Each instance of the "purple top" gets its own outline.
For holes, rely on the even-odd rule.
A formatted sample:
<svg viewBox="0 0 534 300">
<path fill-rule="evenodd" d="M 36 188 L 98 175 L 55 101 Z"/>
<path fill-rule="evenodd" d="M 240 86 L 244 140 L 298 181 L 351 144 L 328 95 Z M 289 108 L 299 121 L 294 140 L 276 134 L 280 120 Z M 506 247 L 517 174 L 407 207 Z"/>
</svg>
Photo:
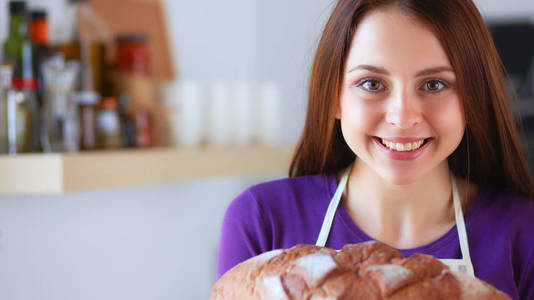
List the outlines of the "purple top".
<svg viewBox="0 0 534 300">
<path fill-rule="evenodd" d="M 293 178 L 289 178 L 258 184 L 247 189 L 230 204 L 224 216 L 219 253 L 217 278 L 239 263 L 251 257 L 274 249 L 289 248 L 297 244 L 315 244 L 329 203 L 336 190 L 337 184 L 335 175 L 326 176 L 316 175 Z M 471 258 L 477 278 L 484 280 L 515 299 L 534 300 L 534 201 L 506 190 L 481 186 L 475 200 L 464 214 Z M 340 202 L 326 246 L 337 250 L 349 243 L 358 243 L 373 240 L 353 222 L 342 202 Z M 439 258 L 461 258 L 461 254 L 456 226 L 453 226 L 446 234 L 429 244 L 411 249 L 398 249 L 405 257 L 416 253 L 423 253 Z"/>
</svg>

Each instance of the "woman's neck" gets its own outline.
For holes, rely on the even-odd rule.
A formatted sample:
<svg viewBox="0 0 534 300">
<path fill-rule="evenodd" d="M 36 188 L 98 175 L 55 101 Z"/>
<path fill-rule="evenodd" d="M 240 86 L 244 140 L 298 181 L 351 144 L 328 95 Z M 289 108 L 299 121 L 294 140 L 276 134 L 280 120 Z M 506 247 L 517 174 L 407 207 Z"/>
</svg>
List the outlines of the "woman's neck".
<svg viewBox="0 0 534 300">
<path fill-rule="evenodd" d="M 450 176 L 446 161 L 414 183 L 403 185 L 392 184 L 386 181 L 371 169 L 362 161 L 357 159 L 351 172 L 343 200 L 344 204 L 355 223 L 365 232 L 374 239 L 378 240 L 397 248 L 412 248 L 426 244 L 438 238 L 450 229 L 455 224 Z"/>
</svg>

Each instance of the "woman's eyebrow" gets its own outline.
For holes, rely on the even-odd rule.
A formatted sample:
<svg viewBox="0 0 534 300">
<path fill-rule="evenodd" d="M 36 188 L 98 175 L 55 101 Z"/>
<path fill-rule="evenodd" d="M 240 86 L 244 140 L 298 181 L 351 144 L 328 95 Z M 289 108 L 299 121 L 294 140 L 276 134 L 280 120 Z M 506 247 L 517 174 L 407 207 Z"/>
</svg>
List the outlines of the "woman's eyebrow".
<svg viewBox="0 0 534 300">
<path fill-rule="evenodd" d="M 449 72 L 454 73 L 454 70 L 449 66 L 442 66 L 440 67 L 435 67 L 427 69 L 421 71 L 416 74 L 416 77 L 425 76 L 437 73 L 445 72 Z"/>
<path fill-rule="evenodd" d="M 437 67 L 434 67 L 422 70 L 416 74 L 416 77 L 425 76 L 438 73 L 445 72 L 450 72 L 454 73 L 454 70 L 449 66 L 441 66 Z M 391 74 L 384 68 L 370 65 L 362 64 L 357 66 L 350 69 L 347 73 L 350 73 L 354 71 L 359 70 L 361 69 L 370 71 L 376 73 L 388 75 Z"/>
</svg>

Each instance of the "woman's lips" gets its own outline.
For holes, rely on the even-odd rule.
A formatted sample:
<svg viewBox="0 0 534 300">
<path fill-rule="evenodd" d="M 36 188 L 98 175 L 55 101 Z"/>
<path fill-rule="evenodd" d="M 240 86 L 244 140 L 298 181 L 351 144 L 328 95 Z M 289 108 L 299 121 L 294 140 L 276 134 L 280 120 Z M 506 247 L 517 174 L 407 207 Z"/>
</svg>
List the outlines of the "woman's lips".
<svg viewBox="0 0 534 300">
<path fill-rule="evenodd" d="M 377 137 L 373 137 L 373 139 L 382 153 L 383 153 L 388 157 L 395 160 L 413 160 L 419 157 L 433 142 L 433 138 L 399 138 L 385 139 L 393 142 L 403 143 L 407 143 L 419 141 L 424 139 L 424 143 L 416 150 L 404 151 L 397 151 L 390 149 L 381 142 L 382 138 Z"/>
</svg>

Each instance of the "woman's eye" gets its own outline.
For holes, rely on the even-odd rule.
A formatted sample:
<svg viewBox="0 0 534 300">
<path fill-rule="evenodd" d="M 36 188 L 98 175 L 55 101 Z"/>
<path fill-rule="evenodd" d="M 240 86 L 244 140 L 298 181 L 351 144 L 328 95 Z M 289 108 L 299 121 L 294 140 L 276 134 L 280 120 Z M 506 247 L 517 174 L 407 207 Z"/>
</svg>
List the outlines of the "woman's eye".
<svg viewBox="0 0 534 300">
<path fill-rule="evenodd" d="M 383 89 L 384 89 L 384 87 L 380 81 L 375 79 L 366 79 L 357 84 L 358 87 L 363 87 L 366 91 L 373 92 L 377 92 Z"/>
<path fill-rule="evenodd" d="M 448 86 L 447 84 L 439 80 L 437 80 L 433 79 L 435 80 L 430 80 L 424 83 L 423 88 L 425 90 L 431 92 L 438 92 L 442 90 Z"/>
</svg>

